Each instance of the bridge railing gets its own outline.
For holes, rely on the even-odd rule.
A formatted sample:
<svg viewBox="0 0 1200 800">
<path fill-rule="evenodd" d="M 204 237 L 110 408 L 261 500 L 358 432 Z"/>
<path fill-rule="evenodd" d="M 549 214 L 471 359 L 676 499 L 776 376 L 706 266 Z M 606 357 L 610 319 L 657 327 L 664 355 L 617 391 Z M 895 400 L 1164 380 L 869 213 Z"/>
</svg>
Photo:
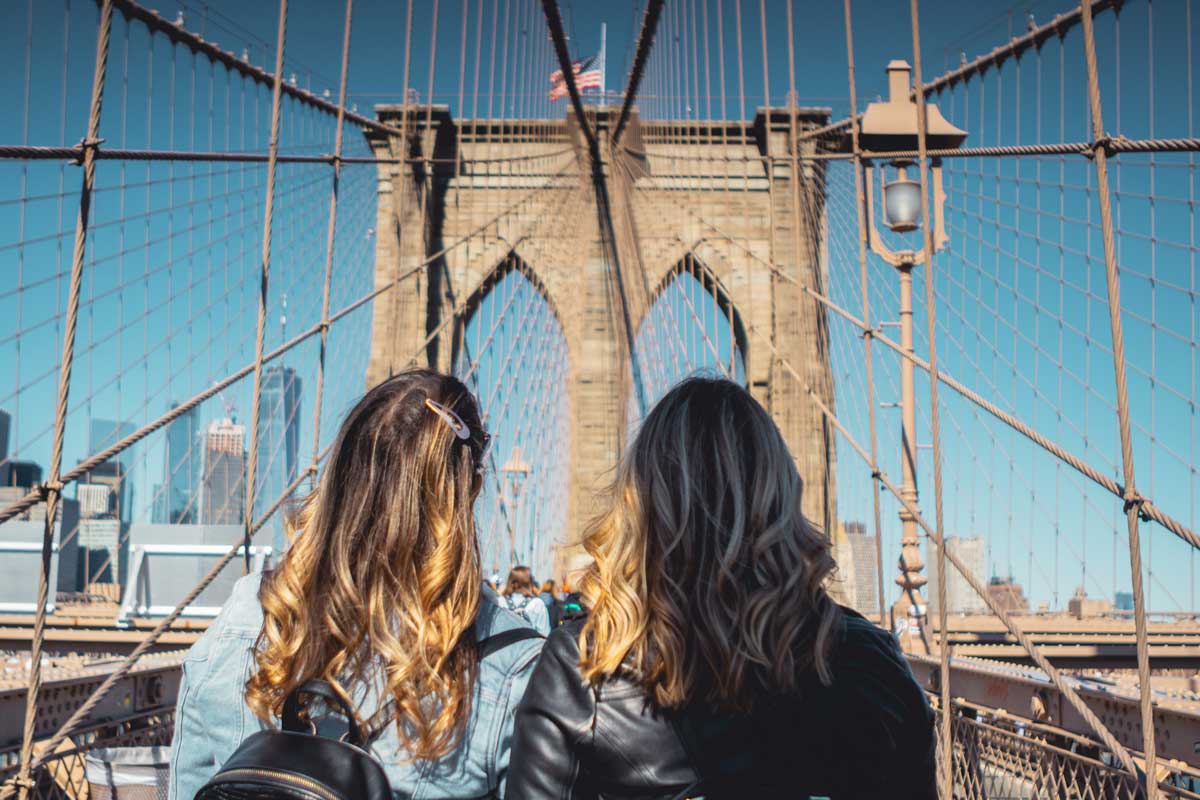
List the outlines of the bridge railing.
<svg viewBox="0 0 1200 800">
<path fill-rule="evenodd" d="M 1035 800 L 1054 797 L 1105 798 L 1111 800 L 1137 800 L 1146 796 L 1143 783 L 1110 756 L 1098 742 L 1064 737 L 1051 727 L 1003 718 L 991 720 L 976 717 L 976 708 L 954 715 L 951 722 L 953 761 L 952 773 L 955 798 L 987 800 Z M 1163 762 L 1158 771 L 1159 796 L 1165 798 L 1200 798 L 1200 771 L 1175 762 Z"/>
<path fill-rule="evenodd" d="M 1006 715 L 990 718 L 981 708 L 957 706 L 952 720 L 954 797 L 963 800 L 1038 800 L 1042 798 L 1071 797 L 1110 800 L 1138 800 L 1145 796 L 1143 785 L 1106 754 L 1102 745 L 1082 737 L 1065 736 L 1055 728 Z M 105 747 L 169 745 L 174 722 L 172 713 L 134 717 L 117 725 L 99 726 L 78 732 L 78 744 L 61 748 L 45 761 L 36 778 L 36 785 L 29 796 L 35 800 L 84 800 L 90 796 L 83 763 L 89 751 Z M 1159 768 L 1158 786 L 1161 798 L 1185 800 L 1200 798 L 1200 770 L 1175 762 L 1164 762 Z M 0 753 L 0 781 L 13 776 L 19 768 L 17 752 Z"/>
<path fill-rule="evenodd" d="M 71 740 L 60 745 L 54 752 L 47 755 L 43 763 L 34 774 L 28 797 L 32 800 L 86 800 L 93 797 L 87 776 L 86 761 L 89 753 L 106 748 L 129 747 L 164 747 L 170 745 L 174 727 L 174 711 L 169 710 L 134 715 L 117 723 L 92 724 L 77 729 Z M 19 749 L 0 751 L 0 782 L 12 781 L 18 775 L 20 768 Z"/>
</svg>

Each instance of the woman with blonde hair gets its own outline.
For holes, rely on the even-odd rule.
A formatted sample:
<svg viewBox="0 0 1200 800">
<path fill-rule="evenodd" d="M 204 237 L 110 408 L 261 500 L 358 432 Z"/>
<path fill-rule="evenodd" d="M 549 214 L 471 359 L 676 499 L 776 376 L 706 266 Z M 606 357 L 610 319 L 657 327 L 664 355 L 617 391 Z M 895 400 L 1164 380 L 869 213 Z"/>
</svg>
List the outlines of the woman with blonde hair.
<svg viewBox="0 0 1200 800">
<path fill-rule="evenodd" d="M 514 710 L 528 680 L 542 641 L 503 633 L 521 624 L 481 597 L 482 577 L 473 508 L 482 486 L 484 455 L 489 442 L 475 398 L 458 379 L 427 370 L 411 370 L 391 378 L 370 390 L 351 410 L 337 435 L 318 485 L 289 522 L 291 545 L 273 574 L 242 577 L 220 614 L 185 658 L 172 753 L 170 797 L 189 800 L 251 734 L 275 725 L 289 697 L 313 680 L 324 681 L 355 714 L 354 726 L 376 733 L 369 750 L 381 763 L 393 793 L 405 797 L 474 798 L 504 794 Z M 497 639 L 511 645 L 494 649 Z"/>
<path fill-rule="evenodd" d="M 588 530 L 583 545 L 593 561 L 581 580 L 587 615 L 552 632 L 519 710 L 508 793 L 523 800 L 582 798 L 764 797 L 935 798 L 932 711 L 891 635 L 831 600 L 824 585 L 835 567 L 826 539 L 808 523 L 801 511 L 802 482 L 792 457 L 769 414 L 742 387 L 724 380 L 691 377 L 674 388 L 646 417 L 619 466 L 608 509 Z"/>
</svg>

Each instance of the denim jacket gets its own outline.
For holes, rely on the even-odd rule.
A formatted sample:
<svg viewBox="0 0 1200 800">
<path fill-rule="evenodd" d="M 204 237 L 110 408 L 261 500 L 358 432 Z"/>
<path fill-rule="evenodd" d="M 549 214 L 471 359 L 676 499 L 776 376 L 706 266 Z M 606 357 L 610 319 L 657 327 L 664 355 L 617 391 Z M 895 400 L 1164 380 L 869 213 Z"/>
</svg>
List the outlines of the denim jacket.
<svg viewBox="0 0 1200 800">
<path fill-rule="evenodd" d="M 171 757 L 170 800 L 190 800 L 247 736 L 266 727 L 245 704 L 243 691 L 253 668 L 253 649 L 263 621 L 257 593 L 262 576 L 255 574 L 240 579 L 218 617 L 186 655 L 179 692 Z M 374 755 L 383 763 L 395 797 L 417 800 L 504 796 L 515 709 L 524 692 L 544 640 L 529 638 L 487 656 L 480 665 L 468 722 L 456 748 L 438 761 L 411 761 L 402 749 L 392 725 L 373 746 Z M 481 602 L 475 624 L 478 639 L 529 623 L 491 602 Z M 372 713 L 378 706 L 378 688 L 366 687 L 361 693 L 363 712 Z"/>
</svg>

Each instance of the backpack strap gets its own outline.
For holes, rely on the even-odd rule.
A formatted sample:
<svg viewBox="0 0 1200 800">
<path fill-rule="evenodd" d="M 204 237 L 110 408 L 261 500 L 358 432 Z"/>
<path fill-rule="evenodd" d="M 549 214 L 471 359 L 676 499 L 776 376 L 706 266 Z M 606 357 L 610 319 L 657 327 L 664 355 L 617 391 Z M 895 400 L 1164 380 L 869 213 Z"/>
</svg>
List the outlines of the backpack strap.
<svg viewBox="0 0 1200 800">
<path fill-rule="evenodd" d="M 500 632 L 485 638 L 478 643 L 478 656 L 481 660 L 505 648 L 524 640 L 544 637 L 534 629 L 525 627 L 519 627 Z"/>
<path fill-rule="evenodd" d="M 340 710 L 347 721 L 348 729 L 347 739 L 352 744 L 361 746 L 364 740 L 360 729 L 356 722 L 353 711 L 343 698 L 337 694 L 329 683 L 323 680 L 315 679 L 306 682 L 289 693 L 284 702 L 281 715 L 281 727 L 283 731 L 302 732 L 306 726 L 300 721 L 301 695 L 318 696 L 329 705 Z"/>
</svg>

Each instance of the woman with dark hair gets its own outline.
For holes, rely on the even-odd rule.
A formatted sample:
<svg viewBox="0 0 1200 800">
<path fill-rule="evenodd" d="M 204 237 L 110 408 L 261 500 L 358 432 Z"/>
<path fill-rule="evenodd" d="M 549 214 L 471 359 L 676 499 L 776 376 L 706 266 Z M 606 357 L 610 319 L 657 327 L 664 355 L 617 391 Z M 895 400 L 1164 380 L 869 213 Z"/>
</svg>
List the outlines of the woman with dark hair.
<svg viewBox="0 0 1200 800">
<path fill-rule="evenodd" d="M 322 680 L 356 713 L 358 727 L 380 733 L 372 748 L 395 794 L 408 797 L 477 798 L 504 794 L 514 710 L 532 671 L 542 641 L 503 633 L 522 624 L 481 598 L 483 582 L 473 508 L 482 487 L 484 456 L 489 441 L 475 398 L 458 379 L 427 370 L 411 370 L 371 388 L 349 413 L 339 432 L 317 487 L 289 521 L 290 547 L 270 577 L 251 575 L 241 579 L 218 617 L 184 659 L 171 762 L 170 797 L 189 800 L 250 735 L 276 723 L 289 695 L 310 681 Z M 499 641 L 516 642 L 499 650 L 492 646 Z"/>
<path fill-rule="evenodd" d="M 550 627 L 548 610 L 538 594 L 538 588 L 530 568 L 526 566 L 516 566 L 510 572 L 500 597 L 501 605 L 519 616 L 544 636 L 550 632 Z"/>
<path fill-rule="evenodd" d="M 674 388 L 646 417 L 619 466 L 608 509 L 588 530 L 583 545 L 593 561 L 581 580 L 587 615 L 552 632 L 519 710 L 508 793 L 523 800 L 582 798 L 764 797 L 935 798 L 932 711 L 891 635 L 832 601 L 824 585 L 835 567 L 827 541 L 801 514 L 801 477 L 781 435 L 768 413 L 741 386 L 722 380 L 691 378 Z"/>
</svg>

